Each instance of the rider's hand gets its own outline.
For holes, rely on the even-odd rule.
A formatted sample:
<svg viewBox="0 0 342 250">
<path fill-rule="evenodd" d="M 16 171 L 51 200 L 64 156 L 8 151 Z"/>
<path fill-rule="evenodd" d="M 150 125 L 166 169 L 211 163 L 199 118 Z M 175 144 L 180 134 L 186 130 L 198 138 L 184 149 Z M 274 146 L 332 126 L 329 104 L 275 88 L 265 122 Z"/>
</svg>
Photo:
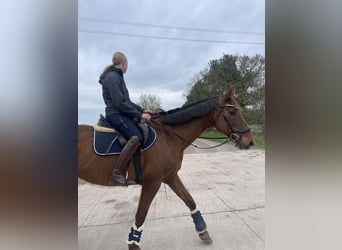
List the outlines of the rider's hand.
<svg viewBox="0 0 342 250">
<path fill-rule="evenodd" d="M 151 119 L 151 115 L 148 113 L 143 113 L 142 115 L 142 119 L 148 120 L 149 121 Z"/>
</svg>

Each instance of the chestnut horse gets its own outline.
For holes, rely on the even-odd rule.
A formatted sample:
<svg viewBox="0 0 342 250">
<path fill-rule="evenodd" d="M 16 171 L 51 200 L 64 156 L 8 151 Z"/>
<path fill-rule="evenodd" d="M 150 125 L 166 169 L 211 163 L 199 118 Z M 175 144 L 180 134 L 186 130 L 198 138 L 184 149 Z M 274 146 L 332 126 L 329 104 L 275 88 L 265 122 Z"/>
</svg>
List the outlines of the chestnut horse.
<svg viewBox="0 0 342 250">
<path fill-rule="evenodd" d="M 184 151 L 203 131 L 210 127 L 214 127 L 235 142 L 237 147 L 241 149 L 247 149 L 253 145 L 253 136 L 246 122 L 241 113 L 241 109 L 234 97 L 234 89 L 230 88 L 228 92 L 221 97 L 217 97 L 209 99 L 190 105 L 190 106 L 156 114 L 154 114 L 149 124 L 157 132 L 157 138 L 153 146 L 142 154 L 141 159 L 142 176 L 141 181 L 142 186 L 138 208 L 135 217 L 135 221 L 128 236 L 128 249 L 141 249 L 139 247 L 143 225 L 152 201 L 160 187 L 162 183 L 166 183 L 183 201 L 190 210 L 191 215 L 200 238 L 207 243 L 211 243 L 211 239 L 206 229 L 206 224 L 192 197 L 183 184 L 178 174 L 181 167 Z M 113 155 L 109 156 L 100 156 L 95 153 L 93 147 L 93 127 L 85 125 L 78 125 L 78 176 L 90 183 L 107 186 L 108 180 L 118 156 Z M 128 179 L 134 180 L 134 172 L 130 166 Z"/>
</svg>

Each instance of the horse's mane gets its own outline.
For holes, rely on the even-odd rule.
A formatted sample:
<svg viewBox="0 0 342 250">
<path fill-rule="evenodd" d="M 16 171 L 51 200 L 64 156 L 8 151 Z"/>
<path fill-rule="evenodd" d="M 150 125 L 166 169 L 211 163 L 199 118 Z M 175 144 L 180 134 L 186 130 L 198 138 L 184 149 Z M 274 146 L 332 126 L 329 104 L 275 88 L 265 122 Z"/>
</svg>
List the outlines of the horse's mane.
<svg viewBox="0 0 342 250">
<path fill-rule="evenodd" d="M 168 111 L 160 112 L 159 115 L 161 119 L 162 122 L 166 124 L 177 124 L 184 123 L 193 119 L 204 115 L 210 112 L 217 104 L 217 98 L 211 98 L 209 99 L 204 100 L 179 108 L 173 109 Z"/>
</svg>

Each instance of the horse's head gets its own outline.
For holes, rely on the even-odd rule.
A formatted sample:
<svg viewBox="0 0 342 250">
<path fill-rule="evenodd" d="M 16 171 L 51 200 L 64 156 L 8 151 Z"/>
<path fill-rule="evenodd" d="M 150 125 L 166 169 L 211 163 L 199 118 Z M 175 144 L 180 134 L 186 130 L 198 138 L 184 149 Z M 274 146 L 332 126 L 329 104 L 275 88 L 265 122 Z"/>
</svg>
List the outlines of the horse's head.
<svg viewBox="0 0 342 250">
<path fill-rule="evenodd" d="M 224 96 L 219 98 L 219 105 L 218 110 L 215 116 L 215 126 L 218 130 L 226 135 L 235 142 L 237 147 L 241 149 L 247 149 L 254 145 L 252 133 L 245 120 L 241 113 L 241 108 L 235 99 L 234 94 L 235 90 L 231 87 L 228 92 Z"/>
</svg>

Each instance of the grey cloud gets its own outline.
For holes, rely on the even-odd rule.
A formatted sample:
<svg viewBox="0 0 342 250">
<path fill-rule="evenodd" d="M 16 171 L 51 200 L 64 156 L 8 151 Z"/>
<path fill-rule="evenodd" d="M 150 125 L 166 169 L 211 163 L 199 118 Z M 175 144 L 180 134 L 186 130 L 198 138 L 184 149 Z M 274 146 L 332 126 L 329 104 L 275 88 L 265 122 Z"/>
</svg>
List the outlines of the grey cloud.
<svg viewBox="0 0 342 250">
<path fill-rule="evenodd" d="M 79 32 L 79 101 L 83 108 L 79 110 L 79 120 L 88 119 L 93 116 L 95 120 L 98 114 L 92 109 L 87 107 L 103 105 L 101 93 L 99 98 L 100 87 L 97 82 L 98 77 L 104 66 L 110 63 L 113 52 L 122 51 L 127 55 L 129 62 L 129 69 L 125 76 L 132 99 L 137 100 L 142 93 L 155 93 L 162 97 L 162 105 L 171 109 L 184 103 L 183 95 L 192 77 L 207 66 L 209 60 L 220 58 L 224 54 L 264 54 L 264 46 L 243 44 L 191 42 L 187 41 L 167 40 L 118 35 L 94 34 Z M 99 1 L 79 1 L 79 16 L 98 19 L 107 19 L 135 23 L 154 24 L 158 25 L 228 30 L 264 32 L 264 1 L 224 1 L 220 0 L 206 1 L 138 1 L 134 2 L 105 0 Z M 108 23 L 99 23 L 79 21 L 79 30 L 92 30 L 166 37 L 177 37 L 189 39 L 236 41 L 264 41 L 264 36 L 258 36 L 237 34 L 187 31 L 178 29 L 166 29 Z M 87 91 L 87 86 L 98 87 L 97 91 Z"/>
</svg>

